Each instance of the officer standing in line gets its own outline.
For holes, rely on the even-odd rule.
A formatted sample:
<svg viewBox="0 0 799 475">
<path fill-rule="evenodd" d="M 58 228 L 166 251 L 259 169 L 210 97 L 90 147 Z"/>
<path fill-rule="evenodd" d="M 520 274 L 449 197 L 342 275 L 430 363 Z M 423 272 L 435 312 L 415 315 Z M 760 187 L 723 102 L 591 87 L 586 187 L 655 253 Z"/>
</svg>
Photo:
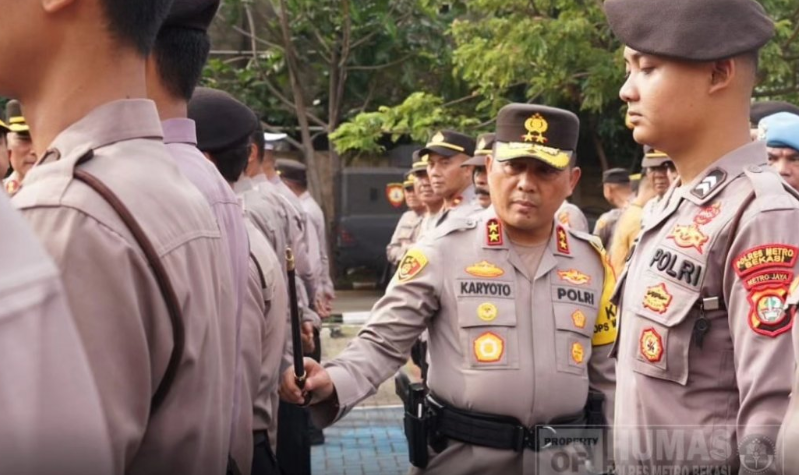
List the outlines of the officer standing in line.
<svg viewBox="0 0 799 475">
<path fill-rule="evenodd" d="M 757 75 L 758 51 L 774 36 L 774 24 L 755 0 L 606 0 L 605 11 L 612 30 L 625 46 L 624 55 L 628 75 L 619 95 L 628 104 L 635 140 L 669 154 L 680 177 L 646 222 L 614 296 L 620 301 L 619 335 L 614 351 L 618 360 L 615 460 L 620 473 L 654 473 L 663 467 L 678 468 L 684 473 L 731 473 L 766 470 L 788 402 L 793 365 L 790 333 L 794 315 L 785 308 L 790 281 L 799 269 L 796 232 L 785 224 L 799 221 L 799 202 L 766 162 L 766 144 L 751 141 L 749 125 L 750 99 Z M 674 442 L 673 451 L 647 451 L 666 440 Z"/>
<path fill-rule="evenodd" d="M 599 217 L 592 234 L 598 236 L 602 242 L 604 247 L 608 247 L 614 232 L 617 223 L 623 211 L 629 204 L 633 196 L 629 173 L 626 169 L 620 168 L 615 168 L 603 172 L 603 193 L 606 200 L 614 208 Z"/>
<path fill-rule="evenodd" d="M 32 142 L 29 127 L 22 114 L 20 102 L 11 99 L 6 106 L 6 113 L 7 127 L 9 131 L 6 137 L 8 149 L 8 159 L 10 164 L 13 169 L 13 173 L 4 180 L 4 186 L 7 193 L 12 196 L 18 191 L 27 173 L 36 162 L 37 159 Z"/>
<path fill-rule="evenodd" d="M 249 241 L 249 276 L 242 325 L 242 390 L 240 395 L 241 409 L 238 418 L 231 453 L 243 473 L 264 474 L 279 474 L 275 453 L 278 419 L 278 405 L 277 388 L 280 374 L 288 365 L 289 359 L 285 358 L 288 323 L 288 297 L 285 273 L 274 250 L 266 237 L 251 220 L 246 219 L 246 228 Z M 251 136 L 258 123 L 256 115 L 246 106 L 224 92 L 200 87 L 189 102 L 189 114 L 197 123 L 199 146 L 207 155 L 227 182 L 226 186 L 232 189 L 241 177 L 250 157 Z M 259 194 L 255 189 L 249 192 Z"/>
<path fill-rule="evenodd" d="M 113 451 L 111 474 L 218 474 L 226 471 L 233 402 L 230 377 L 235 373 L 235 321 L 236 303 L 223 241 L 213 213 L 196 188 L 179 171 L 163 143 L 162 128 L 154 102 L 146 99 L 145 63 L 171 3 L 158 0 L 115 1 L 91 0 L 53 3 L 11 2 L 3 5 L 0 43 L 16 42 L 22 49 L 0 48 L 0 94 L 20 98 L 39 161 L 28 173 L 13 200 L 60 269 L 69 304 L 97 385 Z M 24 68 L 14 67 L 21 55 L 37 58 Z"/>
<path fill-rule="evenodd" d="M 782 112 L 767 117 L 760 122 L 760 139 L 766 143 L 768 155 L 768 162 L 794 190 L 799 190 L 799 115 L 786 112 Z"/>
<path fill-rule="evenodd" d="M 8 173 L 10 167 L 9 160 L 9 156 L 7 144 L 7 136 L 9 129 L 5 123 L 0 117 L 0 180 L 4 179 Z"/>
<path fill-rule="evenodd" d="M 473 156 L 476 144 L 473 138 L 458 132 L 446 130 L 436 133 L 419 153 L 420 158 L 427 156 L 427 171 L 434 193 L 444 200 L 442 216 L 434 225 L 439 226 L 449 215 L 469 216 L 483 209 L 478 205 L 474 204 L 474 188 L 472 184 L 472 172 L 471 167 L 461 167 L 462 164 Z"/>
<path fill-rule="evenodd" d="M 469 166 L 473 167 L 472 180 L 475 191 L 475 195 L 474 203 L 485 209 L 491 205 L 490 196 L 490 189 L 488 184 L 486 166 L 485 168 L 486 158 L 491 155 L 493 146 L 495 141 L 495 134 L 491 133 L 483 134 L 478 137 L 476 149 L 473 157 L 460 166 L 465 167 Z"/>
<path fill-rule="evenodd" d="M 572 423 L 576 428 L 586 426 L 584 411 L 592 388 L 607 397 L 606 414 L 612 420 L 614 369 L 608 354 L 615 335 L 615 311 L 608 301 L 614 280 L 597 239 L 567 229 L 554 220 L 554 212 L 578 182 L 581 171 L 574 164 L 579 127 L 578 117 L 567 111 L 538 105 L 512 104 L 499 111 L 494 154 L 487 162 L 494 212 L 449 219 L 407 253 L 385 296 L 374 306 L 371 319 L 342 354 L 323 366 L 306 358 L 307 381 L 305 387 L 312 394 L 311 409 L 316 421 L 329 424 L 343 417 L 359 402 L 370 395 L 405 362 L 412 344 L 427 327 L 430 332 L 429 410 L 436 414 L 429 422 L 431 438 L 435 439 L 427 468 L 413 473 L 444 474 L 536 474 L 536 466 L 549 467 L 554 457 L 574 447 L 549 449 L 533 428 L 542 424 Z M 281 397 L 296 404 L 304 401 L 291 370 L 283 374 Z M 524 124 L 533 118 L 548 126 L 525 136 Z M 411 447 L 426 446 L 427 438 L 411 436 Z"/>
<path fill-rule="evenodd" d="M 420 224 L 417 239 L 418 240 L 429 231 L 435 228 L 435 225 L 440 218 L 444 208 L 444 200 L 433 191 L 427 171 L 427 155 L 420 156 L 418 151 L 413 154 L 414 160 L 412 166 L 411 172 L 415 178 L 415 187 L 416 193 L 420 200 L 424 205 L 426 210 Z"/>
<path fill-rule="evenodd" d="M 403 256 L 416 240 L 421 222 L 424 215 L 425 207 L 416 194 L 414 189 L 415 181 L 412 171 L 408 171 L 403 185 L 404 189 L 405 202 L 409 209 L 400 218 L 393 234 L 390 242 L 387 247 L 387 260 L 392 267 L 396 268 Z"/>
</svg>

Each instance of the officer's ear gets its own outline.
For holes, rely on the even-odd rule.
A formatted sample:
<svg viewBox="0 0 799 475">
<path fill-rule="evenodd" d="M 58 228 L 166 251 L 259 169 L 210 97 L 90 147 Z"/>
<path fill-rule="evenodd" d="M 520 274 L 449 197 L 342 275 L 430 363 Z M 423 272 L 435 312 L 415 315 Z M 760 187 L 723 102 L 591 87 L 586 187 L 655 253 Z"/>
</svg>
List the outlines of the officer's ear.
<svg viewBox="0 0 799 475">
<path fill-rule="evenodd" d="M 574 191 L 581 177 L 582 171 L 581 173 L 581 168 L 577 167 L 572 167 L 569 169 L 570 177 L 570 195 Z"/>
<path fill-rule="evenodd" d="M 43 9 L 46 13 L 56 13 L 73 4 L 77 0 L 41 0 L 41 4 Z"/>
<path fill-rule="evenodd" d="M 731 58 L 711 62 L 711 76 L 709 93 L 713 94 L 729 88 L 731 84 L 740 72 L 738 66 L 738 62 Z"/>
</svg>

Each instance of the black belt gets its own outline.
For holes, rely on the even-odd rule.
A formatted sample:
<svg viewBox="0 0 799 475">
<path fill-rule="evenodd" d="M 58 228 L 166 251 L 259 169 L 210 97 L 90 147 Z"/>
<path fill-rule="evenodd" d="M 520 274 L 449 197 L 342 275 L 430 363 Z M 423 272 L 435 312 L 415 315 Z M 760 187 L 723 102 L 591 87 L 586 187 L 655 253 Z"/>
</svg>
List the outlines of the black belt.
<svg viewBox="0 0 799 475">
<path fill-rule="evenodd" d="M 253 446 L 257 446 L 262 444 L 269 445 L 268 440 L 269 442 L 267 431 L 263 430 L 253 432 Z"/>
<path fill-rule="evenodd" d="M 507 416 L 501 416 L 461 410 L 442 403 L 428 396 L 429 408 L 431 412 L 433 433 L 468 444 L 518 452 L 528 449 L 536 452 L 548 448 L 552 443 L 541 446 L 539 434 L 552 438 L 558 435 L 557 426 L 570 426 L 570 428 L 584 428 L 586 424 L 585 413 L 555 420 L 550 425 L 537 425 L 533 427 L 527 427 L 515 418 Z"/>
</svg>

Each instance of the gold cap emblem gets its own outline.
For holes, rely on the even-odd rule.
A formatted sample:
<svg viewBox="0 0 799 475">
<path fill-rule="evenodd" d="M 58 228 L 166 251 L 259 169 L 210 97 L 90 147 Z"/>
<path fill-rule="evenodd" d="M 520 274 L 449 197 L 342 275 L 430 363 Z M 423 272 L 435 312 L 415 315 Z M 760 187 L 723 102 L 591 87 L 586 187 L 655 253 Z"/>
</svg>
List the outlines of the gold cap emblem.
<svg viewBox="0 0 799 475">
<path fill-rule="evenodd" d="M 526 120 L 524 125 L 528 133 L 523 136 L 524 142 L 532 142 L 534 141 L 542 144 L 547 142 L 549 140 L 543 135 L 547 132 L 549 125 L 545 118 L 540 114 L 538 113 Z"/>
<path fill-rule="evenodd" d="M 445 140 L 444 134 L 441 132 L 439 132 L 434 135 L 430 141 L 432 143 L 437 143 L 444 142 Z"/>
</svg>

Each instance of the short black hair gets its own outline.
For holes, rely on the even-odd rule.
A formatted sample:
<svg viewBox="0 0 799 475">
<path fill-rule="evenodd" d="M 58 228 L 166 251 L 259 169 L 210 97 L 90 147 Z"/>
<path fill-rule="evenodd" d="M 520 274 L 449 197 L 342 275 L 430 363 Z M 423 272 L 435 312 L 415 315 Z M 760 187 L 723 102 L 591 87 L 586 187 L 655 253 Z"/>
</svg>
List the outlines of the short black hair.
<svg viewBox="0 0 799 475">
<path fill-rule="evenodd" d="M 263 163 L 265 156 L 265 140 L 263 127 L 259 119 L 251 137 L 252 142 L 257 148 L 257 158 L 259 163 Z"/>
<path fill-rule="evenodd" d="M 157 34 L 170 10 L 172 1 L 166 0 L 101 0 L 103 5 L 108 23 L 107 27 L 113 36 L 124 44 L 131 46 L 142 56 L 147 56 L 150 52 Z"/>
<path fill-rule="evenodd" d="M 158 74 L 166 89 L 173 95 L 186 101 L 190 100 L 194 91 L 202 76 L 204 66 L 209 56 L 211 44 L 208 34 L 204 31 L 176 26 L 168 26 L 161 29 L 158 34 L 153 48 Z"/>
<path fill-rule="evenodd" d="M 249 140 L 231 148 L 216 152 L 208 152 L 220 173 L 228 182 L 233 183 L 239 180 L 247 165 L 249 157 L 252 142 Z"/>
</svg>

